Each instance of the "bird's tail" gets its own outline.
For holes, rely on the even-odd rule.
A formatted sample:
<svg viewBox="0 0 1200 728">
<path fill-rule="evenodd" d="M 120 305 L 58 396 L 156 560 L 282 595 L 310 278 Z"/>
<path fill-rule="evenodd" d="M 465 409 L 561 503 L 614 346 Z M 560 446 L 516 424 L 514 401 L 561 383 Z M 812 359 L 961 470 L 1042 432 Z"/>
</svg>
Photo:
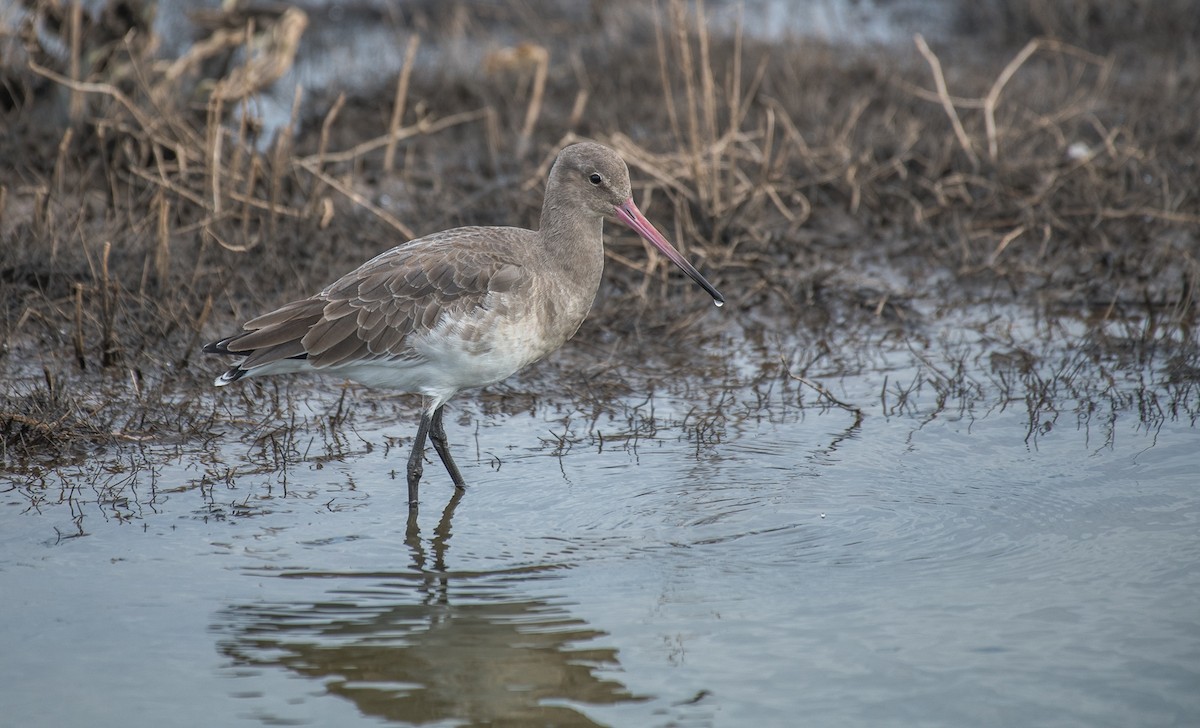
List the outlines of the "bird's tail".
<svg viewBox="0 0 1200 728">
<path fill-rule="evenodd" d="M 231 356 L 245 357 L 248 352 L 233 351 L 229 349 L 229 344 L 235 337 L 230 336 L 203 346 L 204 353 Z M 240 363 L 230 368 L 214 380 L 214 385 L 219 387 L 225 386 L 242 378 L 248 374 L 248 370 L 242 368 Z"/>
<path fill-rule="evenodd" d="M 248 370 L 243 369 L 239 366 L 233 366 L 214 380 L 214 385 L 219 387 L 228 385 L 244 377 L 248 374 Z"/>
</svg>

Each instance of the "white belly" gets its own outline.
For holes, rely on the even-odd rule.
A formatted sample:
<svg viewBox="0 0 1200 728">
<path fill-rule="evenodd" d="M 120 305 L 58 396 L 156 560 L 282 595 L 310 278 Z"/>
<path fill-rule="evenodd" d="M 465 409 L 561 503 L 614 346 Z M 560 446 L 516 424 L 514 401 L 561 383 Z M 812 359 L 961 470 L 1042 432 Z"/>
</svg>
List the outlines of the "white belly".
<svg viewBox="0 0 1200 728">
<path fill-rule="evenodd" d="M 578 321 L 565 326 L 548 326 L 536 311 L 529 309 L 517 311 L 511 306 L 500 305 L 495 309 L 461 320 L 445 317 L 426 333 L 413 335 L 408 341 L 413 357 L 409 359 L 350 362 L 321 370 L 351 379 L 368 386 L 420 394 L 432 398 L 436 407 L 461 390 L 484 386 L 503 380 L 560 347 L 570 336 L 586 314 L 586 309 L 574 316 Z M 301 359 L 294 364 L 305 364 Z"/>
</svg>

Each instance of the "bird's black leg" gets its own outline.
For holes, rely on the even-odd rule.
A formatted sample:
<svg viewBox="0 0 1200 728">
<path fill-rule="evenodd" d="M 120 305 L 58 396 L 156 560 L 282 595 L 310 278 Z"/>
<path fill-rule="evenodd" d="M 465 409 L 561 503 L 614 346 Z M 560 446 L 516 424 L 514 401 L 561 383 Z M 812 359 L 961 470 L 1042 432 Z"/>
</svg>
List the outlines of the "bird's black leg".
<svg viewBox="0 0 1200 728">
<path fill-rule="evenodd" d="M 436 408 L 432 416 L 431 428 L 429 434 L 435 448 L 455 485 L 459 490 L 466 488 L 465 482 L 456 464 L 452 459 L 443 425 L 443 413 L 444 405 Z"/>
<path fill-rule="evenodd" d="M 425 445 L 434 415 L 427 411 L 422 415 L 407 466 L 408 497 L 410 509 L 416 508 L 418 501 L 418 491 L 419 481 L 423 472 L 423 462 Z"/>
</svg>

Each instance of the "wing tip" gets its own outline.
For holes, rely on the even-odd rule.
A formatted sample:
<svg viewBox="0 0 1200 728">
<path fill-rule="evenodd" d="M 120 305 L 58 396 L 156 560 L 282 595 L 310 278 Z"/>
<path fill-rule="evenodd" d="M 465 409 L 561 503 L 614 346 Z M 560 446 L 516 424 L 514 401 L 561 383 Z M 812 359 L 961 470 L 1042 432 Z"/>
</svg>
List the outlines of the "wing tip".
<svg viewBox="0 0 1200 728">
<path fill-rule="evenodd" d="M 213 384 L 218 387 L 222 387 L 232 383 L 242 378 L 248 374 L 248 370 L 243 369 L 239 366 L 232 367 L 215 379 Z"/>
<path fill-rule="evenodd" d="M 230 350 L 229 345 L 237 336 L 229 336 L 206 344 L 202 347 L 202 351 L 207 354 L 245 356 L 247 352 L 239 352 Z M 244 377 L 249 372 L 238 365 L 233 366 L 216 378 L 213 382 L 214 386 L 223 387 Z"/>
<path fill-rule="evenodd" d="M 229 349 L 229 343 L 233 341 L 236 337 L 231 336 L 223 338 L 219 340 L 205 344 L 202 348 L 203 352 L 208 354 L 231 355 L 243 355 L 243 352 L 236 352 Z"/>
</svg>

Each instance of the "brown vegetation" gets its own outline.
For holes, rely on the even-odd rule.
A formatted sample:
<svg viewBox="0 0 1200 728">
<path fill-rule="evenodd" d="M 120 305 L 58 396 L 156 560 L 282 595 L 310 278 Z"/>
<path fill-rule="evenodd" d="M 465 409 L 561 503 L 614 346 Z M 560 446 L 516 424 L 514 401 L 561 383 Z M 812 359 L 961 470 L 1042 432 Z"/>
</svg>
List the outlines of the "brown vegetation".
<svg viewBox="0 0 1200 728">
<path fill-rule="evenodd" d="M 1138 320 L 1118 346 L 1169 347 L 1179 376 L 1195 378 L 1197 289 L 1200 284 L 1200 64 L 1196 23 L 1170 24 L 1142 3 L 1144 37 L 1117 45 L 1112 34 L 1018 0 L 996 1 L 963 15 L 964 28 L 1005 17 L 986 45 L 915 43 L 911 51 L 849 50 L 809 41 L 771 43 L 703 29 L 694 7 L 670 1 L 646 27 L 626 16 L 646 12 L 639 4 L 608 4 L 601 32 L 585 39 L 563 22 L 532 23 L 516 8 L 513 21 L 528 43 L 493 55 L 477 74 L 415 65 L 418 34 L 399 75 L 372 95 L 296 98 L 290 124 L 268 139 L 248 100 L 290 64 L 305 23 L 293 13 L 236 16 L 178 59 L 155 59 L 147 24 L 135 14 L 91 26 L 69 13 L 62 21 L 67 57 L 8 47 L 0 74 L 0 372 L 0 458 L 11 461 L 81 443 L 195 432 L 219 420 L 211 400 L 193 396 L 219 369 L 196 362 L 202 340 L 263 308 L 312 290 L 375 253 L 414 235 L 465 223 L 536 225 L 545 171 L 559 147 L 582 135 L 619 148 L 632 167 L 639 204 L 732 300 L 723 321 L 746 330 L 807 327 L 836 336 L 847 320 L 915 326 L 910 298 L 939 298 L 949 305 L 982 301 L 1024 301 L 1043 313 L 1078 315 L 1100 329 L 1107 320 Z M 695 324 L 711 307 L 666 295 L 683 287 L 630 237 L 612 240 L 607 290 L 581 337 L 669 330 L 673 338 L 705 335 Z M 74 6 L 43 0 L 32 11 L 50 14 Z M 868 270 L 897 273 L 902 283 L 880 283 Z M 1077 2 L 1040 7 L 1107 7 Z M 546 1 L 542 20 L 561 9 Z"/>
</svg>

